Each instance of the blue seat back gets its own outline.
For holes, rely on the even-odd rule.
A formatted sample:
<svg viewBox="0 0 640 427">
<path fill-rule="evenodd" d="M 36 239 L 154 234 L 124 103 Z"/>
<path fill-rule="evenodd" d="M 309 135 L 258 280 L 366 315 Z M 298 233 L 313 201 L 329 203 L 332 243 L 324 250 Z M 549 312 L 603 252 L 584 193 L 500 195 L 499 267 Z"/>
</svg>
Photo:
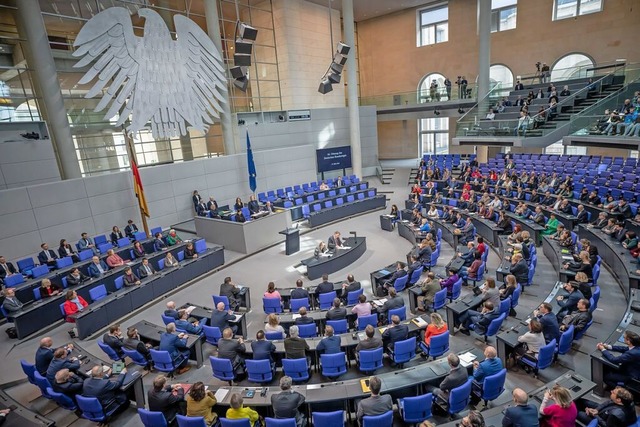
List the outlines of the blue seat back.
<svg viewBox="0 0 640 427">
<path fill-rule="evenodd" d="M 321 360 L 322 371 L 322 375 L 331 378 L 336 377 L 343 374 L 347 372 L 347 367 L 345 353 L 340 351 L 339 353 L 327 354 L 321 354 L 320 358 Z"/>
<path fill-rule="evenodd" d="M 388 318 L 389 324 L 391 323 L 391 319 L 393 315 L 395 315 L 399 316 L 401 321 L 407 320 L 406 319 L 406 308 L 405 306 L 389 310 L 388 313 Z"/>
<path fill-rule="evenodd" d="M 222 427 L 252 427 L 248 418 L 238 419 L 234 419 L 220 418 L 221 426 Z"/>
<path fill-rule="evenodd" d="M 417 283 L 421 276 L 423 271 L 423 267 L 421 266 L 414 270 L 408 283 L 410 284 L 408 285 L 413 285 L 416 283 Z"/>
<path fill-rule="evenodd" d="M 364 288 L 363 290 L 362 288 L 355 291 L 352 291 L 347 294 L 347 305 L 353 305 L 358 303 L 358 297 L 364 293 Z"/>
<path fill-rule="evenodd" d="M 377 313 L 374 313 L 368 316 L 361 316 L 357 318 L 357 329 L 359 330 L 363 330 L 365 329 L 367 325 L 371 325 L 375 328 L 377 325 L 378 321 L 378 317 Z"/>
<path fill-rule="evenodd" d="M 98 342 L 97 342 L 99 346 L 108 357 L 112 360 L 116 361 L 120 361 L 121 359 L 115 351 L 115 350 L 103 342 L 102 340 L 98 340 Z"/>
<path fill-rule="evenodd" d="M 155 236 L 158 233 L 162 233 L 162 227 L 154 227 L 156 228 L 152 228 L 150 231 L 151 236 Z"/>
<path fill-rule="evenodd" d="M 108 243 L 106 235 L 98 235 L 93 237 L 93 241 L 96 246 L 99 247 L 101 244 Z"/>
<path fill-rule="evenodd" d="M 39 287 L 35 287 L 37 288 L 33 288 L 34 299 L 37 301 L 41 299 L 41 291 Z"/>
<path fill-rule="evenodd" d="M 336 297 L 336 291 L 333 291 L 325 293 L 319 295 L 319 303 L 320 309 L 324 310 L 328 309 L 332 306 L 333 302 L 333 301 Z"/>
<path fill-rule="evenodd" d="M 256 360 L 246 359 L 245 362 L 249 381 L 254 382 L 260 383 L 271 382 L 273 378 L 273 373 L 271 369 L 271 363 L 269 359 Z"/>
<path fill-rule="evenodd" d="M 277 331 L 272 331 L 270 332 L 265 332 L 265 338 L 268 340 L 279 340 L 284 339 L 284 335 L 283 332 Z"/>
<path fill-rule="evenodd" d="M 92 258 L 93 256 L 93 251 L 90 249 L 86 249 L 78 253 L 79 259 L 80 261 L 84 261 Z"/>
<path fill-rule="evenodd" d="M 449 296 L 448 294 L 449 299 L 451 302 L 455 300 L 460 297 L 463 281 L 462 277 L 457 280 L 452 287 L 452 292 Z"/>
<path fill-rule="evenodd" d="M 45 275 L 49 273 L 49 267 L 46 265 L 39 265 L 41 266 L 34 267 L 31 271 L 33 278 L 37 278 Z"/>
<path fill-rule="evenodd" d="M 383 348 L 382 347 L 372 350 L 361 350 L 359 353 L 359 367 L 360 371 L 367 372 L 372 372 L 382 367 L 383 365 Z"/>
<path fill-rule="evenodd" d="M 334 330 L 334 334 L 340 334 L 347 333 L 348 329 L 347 319 L 342 319 L 340 320 L 330 320 L 326 322 L 326 325 L 331 326 Z"/>
<path fill-rule="evenodd" d="M 33 258 L 29 257 L 29 258 L 22 259 L 17 261 L 17 265 L 18 269 L 21 273 L 29 274 L 29 273 L 35 266 L 35 264 Z"/>
<path fill-rule="evenodd" d="M 204 252 L 207 250 L 206 243 L 205 239 L 199 239 L 194 242 L 194 248 L 197 254 L 198 253 L 199 254 Z"/>
<path fill-rule="evenodd" d="M 175 323 L 176 318 L 175 320 L 173 317 L 165 315 L 166 314 L 161 314 L 161 318 L 162 318 L 164 324 L 167 325 L 170 323 Z"/>
<path fill-rule="evenodd" d="M 165 265 L 165 259 L 159 259 L 157 263 L 158 271 L 160 271 L 164 269 Z"/>
<path fill-rule="evenodd" d="M 309 379 L 309 375 L 307 362 L 306 358 L 302 358 L 298 359 L 283 359 L 282 362 L 283 370 L 284 374 L 291 377 L 293 381 L 304 381 Z"/>
<path fill-rule="evenodd" d="M 23 371 L 27 377 L 30 383 L 35 385 L 35 379 L 34 374 L 36 371 L 35 365 L 29 363 L 25 360 L 21 358 L 20 363 Z"/>
<path fill-rule="evenodd" d="M 131 242 L 129 238 L 128 237 L 124 237 L 117 240 L 117 245 L 119 248 L 127 246 L 131 244 Z"/>
<path fill-rule="evenodd" d="M 506 379 L 507 370 L 504 367 L 502 370 L 495 374 L 485 377 L 483 384 L 482 393 L 482 399 L 487 401 L 491 401 L 497 399 L 504 391 L 504 386 Z"/>
<path fill-rule="evenodd" d="M 82 417 L 95 422 L 103 422 L 107 416 L 104 411 L 98 399 L 94 397 L 85 397 L 81 395 L 76 395 L 76 399 L 78 406 L 82 413 Z"/>
<path fill-rule="evenodd" d="M 516 284 L 516 288 L 514 291 L 511 296 L 511 307 L 514 308 L 518 306 L 519 300 L 522 290 L 522 286 L 518 283 Z"/>
<path fill-rule="evenodd" d="M 56 265 L 58 269 L 60 269 L 64 268 L 73 264 L 73 261 L 71 256 L 67 256 L 67 257 L 60 258 L 56 260 Z"/>
<path fill-rule="evenodd" d="M 46 377 L 41 376 L 36 370 L 34 373 L 34 381 L 36 386 L 40 389 L 42 396 L 48 399 L 51 399 L 51 397 L 48 393 L 46 389 L 51 387 L 51 385 Z"/>
<path fill-rule="evenodd" d="M 398 278 L 394 281 L 393 285 L 396 291 L 396 292 L 400 292 L 404 290 L 408 282 L 409 277 L 410 276 L 406 275 L 405 276 Z"/>
<path fill-rule="evenodd" d="M 581 331 L 575 331 L 573 339 L 575 340 L 573 341 L 581 339 L 593 323 L 593 319 L 589 321 Z"/>
<path fill-rule="evenodd" d="M 101 284 L 89 290 L 89 293 L 92 300 L 94 302 L 104 298 L 107 296 L 107 292 L 106 288 L 104 284 Z"/>
<path fill-rule="evenodd" d="M 137 365 L 145 367 L 148 363 L 146 359 L 141 353 L 136 350 L 128 349 L 123 347 L 123 351 L 126 356 L 128 357 Z"/>
<path fill-rule="evenodd" d="M 202 325 L 206 341 L 211 344 L 217 346 L 218 340 L 222 338 L 221 330 L 217 327 L 213 327 L 205 325 Z"/>
<path fill-rule="evenodd" d="M 235 375 L 233 367 L 231 361 L 228 359 L 224 359 L 211 356 L 209 357 L 214 377 L 219 379 L 223 381 L 231 381 L 235 379 Z"/>
<path fill-rule="evenodd" d="M 290 310 L 293 314 L 294 313 L 298 312 L 300 308 L 304 307 L 308 310 L 310 306 L 308 298 L 298 298 L 296 299 L 291 299 L 290 302 Z"/>
<path fill-rule="evenodd" d="M 537 365 L 537 369 L 544 369 L 550 366 L 553 361 L 556 348 L 556 344 L 557 344 L 555 339 L 544 346 L 540 348 L 538 356 Z"/>
<path fill-rule="evenodd" d="M 307 338 L 316 337 L 317 335 L 317 326 L 315 322 L 314 323 L 304 324 L 298 325 L 299 331 L 299 336 L 302 338 Z"/>
<path fill-rule="evenodd" d="M 266 427 L 295 427 L 297 426 L 295 418 L 278 419 L 269 417 L 266 417 L 265 419 L 266 425 Z"/>
<path fill-rule="evenodd" d="M 150 349 L 150 353 L 154 364 L 154 368 L 162 372 L 172 373 L 175 369 L 173 361 L 168 351 L 162 351 L 158 350 Z"/>
<path fill-rule="evenodd" d="M 500 302 L 499 311 L 499 313 L 509 313 L 511 306 L 511 296 L 508 297 Z"/>
<path fill-rule="evenodd" d="M 177 252 L 177 260 L 179 261 L 183 261 L 185 256 L 184 251 L 185 250 L 180 250 L 182 251 Z"/>
<path fill-rule="evenodd" d="M 411 360 L 416 354 L 416 338 L 415 336 L 405 340 L 394 342 L 393 358 L 395 363 L 399 364 L 407 362 Z"/>
<path fill-rule="evenodd" d="M 432 305 L 432 309 L 435 311 L 445 306 L 447 297 L 447 289 L 445 288 L 440 291 L 436 292 Z"/>
<path fill-rule="evenodd" d="M 124 286 L 124 276 L 120 276 L 116 278 L 115 277 L 114 284 L 115 288 L 118 290 L 123 288 Z"/>
<path fill-rule="evenodd" d="M 138 411 L 141 421 L 145 427 L 167 427 L 167 423 L 165 418 L 162 412 L 149 411 L 139 407 Z"/>
<path fill-rule="evenodd" d="M 176 420 L 178 424 L 178 427 L 208 427 L 205 421 L 203 416 L 184 416 L 180 414 L 176 414 Z"/>
<path fill-rule="evenodd" d="M 10 287 L 14 287 L 24 282 L 24 276 L 21 275 L 23 274 L 12 274 L 14 275 L 6 276 L 4 280 L 5 287 L 9 288 Z"/>
<path fill-rule="evenodd" d="M 451 414 L 456 414 L 461 411 L 465 409 L 469 402 L 472 385 L 472 381 L 470 378 L 466 383 L 462 385 L 451 390 L 449 396 L 449 405 L 448 412 Z"/>
<path fill-rule="evenodd" d="M 557 352 L 559 354 L 566 354 L 571 348 L 573 340 L 574 332 L 574 325 L 569 325 L 569 327 L 561 334 L 558 345 Z"/>
<path fill-rule="evenodd" d="M 423 395 L 398 399 L 398 403 L 399 411 L 405 423 L 419 423 L 427 419 L 431 418 L 432 414 L 431 410 L 432 408 L 433 396 L 431 392 Z"/>
<path fill-rule="evenodd" d="M 391 410 L 383 414 L 375 416 L 363 416 L 363 427 L 392 427 L 393 423 L 393 411 Z"/>
<path fill-rule="evenodd" d="M 444 333 L 430 337 L 430 345 L 428 355 L 434 358 L 441 356 L 449 351 L 449 332 L 445 331 Z"/>
<path fill-rule="evenodd" d="M 345 414 L 343 410 L 328 412 L 312 412 L 313 426 L 321 426 L 344 427 L 344 418 Z"/>
<path fill-rule="evenodd" d="M 98 250 L 101 254 L 106 254 L 108 250 L 112 249 L 113 247 L 113 246 L 110 242 L 106 242 L 98 245 L 97 244 Z"/>
<path fill-rule="evenodd" d="M 279 298 L 263 298 L 263 309 L 266 314 L 275 313 L 281 313 L 282 311 L 282 307 L 281 302 Z"/>
<path fill-rule="evenodd" d="M 596 308 L 601 294 L 601 290 L 599 286 L 596 285 L 594 290 L 592 294 L 592 297 L 596 306 Z"/>
<path fill-rule="evenodd" d="M 503 321 L 504 321 L 508 313 L 502 313 L 499 317 L 493 320 L 492 320 L 487 329 L 485 334 L 487 337 L 496 335 L 498 333 Z"/>
<path fill-rule="evenodd" d="M 212 295 L 213 298 L 214 308 L 216 308 L 219 302 L 223 302 L 225 305 L 225 310 L 229 310 L 230 305 L 229 300 L 227 296 L 222 296 Z"/>
<path fill-rule="evenodd" d="M 58 405 L 67 410 L 72 411 L 76 411 L 77 407 L 75 403 L 71 398 L 64 394 L 55 392 L 52 388 L 48 387 L 47 390 L 48 395 L 50 395 L 52 400 L 54 400 Z"/>
<path fill-rule="evenodd" d="M 133 235 L 134 240 L 141 242 L 147 238 L 147 236 L 145 232 L 143 231 L 137 231 L 139 232 L 135 232 Z"/>
</svg>

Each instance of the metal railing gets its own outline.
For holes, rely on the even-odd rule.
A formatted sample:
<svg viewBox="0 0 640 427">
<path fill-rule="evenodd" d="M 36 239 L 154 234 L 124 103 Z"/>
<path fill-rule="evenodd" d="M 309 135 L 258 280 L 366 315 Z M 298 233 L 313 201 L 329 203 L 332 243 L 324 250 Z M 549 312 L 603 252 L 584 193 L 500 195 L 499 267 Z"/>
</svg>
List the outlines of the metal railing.
<svg viewBox="0 0 640 427">
<path fill-rule="evenodd" d="M 454 83 L 448 92 L 445 87 L 440 86 L 435 91 L 428 88 L 421 90 L 378 95 L 365 97 L 360 97 L 359 102 L 360 105 L 375 105 L 378 107 L 407 106 L 413 106 L 422 104 L 435 102 L 462 101 L 475 99 L 477 92 L 477 86 L 474 84 L 467 85 L 467 93 L 465 97 L 458 93 L 458 89 Z"/>
</svg>

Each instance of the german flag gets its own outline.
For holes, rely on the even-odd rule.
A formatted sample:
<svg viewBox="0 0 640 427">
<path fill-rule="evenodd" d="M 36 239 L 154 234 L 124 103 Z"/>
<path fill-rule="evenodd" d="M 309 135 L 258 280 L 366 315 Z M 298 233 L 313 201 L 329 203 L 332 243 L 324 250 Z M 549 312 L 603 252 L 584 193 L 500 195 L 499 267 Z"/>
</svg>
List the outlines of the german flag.
<svg viewBox="0 0 640 427">
<path fill-rule="evenodd" d="M 134 190 L 139 203 L 139 207 L 142 214 L 147 217 L 150 217 L 148 208 L 139 172 L 135 158 L 135 153 L 131 159 L 131 167 L 133 174 L 134 186 Z"/>
</svg>

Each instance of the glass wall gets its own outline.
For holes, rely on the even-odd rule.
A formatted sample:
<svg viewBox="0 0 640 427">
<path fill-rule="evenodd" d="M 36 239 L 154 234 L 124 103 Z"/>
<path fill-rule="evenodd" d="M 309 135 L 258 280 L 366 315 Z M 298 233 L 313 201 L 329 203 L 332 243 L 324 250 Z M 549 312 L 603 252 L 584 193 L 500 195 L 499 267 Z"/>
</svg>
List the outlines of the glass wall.
<svg viewBox="0 0 640 427">
<path fill-rule="evenodd" d="M 449 118 L 437 118 L 426 118 L 418 120 L 419 130 L 419 138 L 420 158 L 424 154 L 448 154 L 449 142 Z"/>
</svg>

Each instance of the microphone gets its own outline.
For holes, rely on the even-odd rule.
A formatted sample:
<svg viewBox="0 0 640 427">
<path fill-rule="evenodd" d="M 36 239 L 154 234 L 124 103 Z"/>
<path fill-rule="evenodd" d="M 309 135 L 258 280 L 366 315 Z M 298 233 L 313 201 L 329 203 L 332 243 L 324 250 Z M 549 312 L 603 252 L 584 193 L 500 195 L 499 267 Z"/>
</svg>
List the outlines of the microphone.
<svg viewBox="0 0 640 427">
<path fill-rule="evenodd" d="M 354 241 L 357 241 L 357 235 L 356 231 L 350 231 L 349 234 L 353 235 L 354 239 Z"/>
</svg>

